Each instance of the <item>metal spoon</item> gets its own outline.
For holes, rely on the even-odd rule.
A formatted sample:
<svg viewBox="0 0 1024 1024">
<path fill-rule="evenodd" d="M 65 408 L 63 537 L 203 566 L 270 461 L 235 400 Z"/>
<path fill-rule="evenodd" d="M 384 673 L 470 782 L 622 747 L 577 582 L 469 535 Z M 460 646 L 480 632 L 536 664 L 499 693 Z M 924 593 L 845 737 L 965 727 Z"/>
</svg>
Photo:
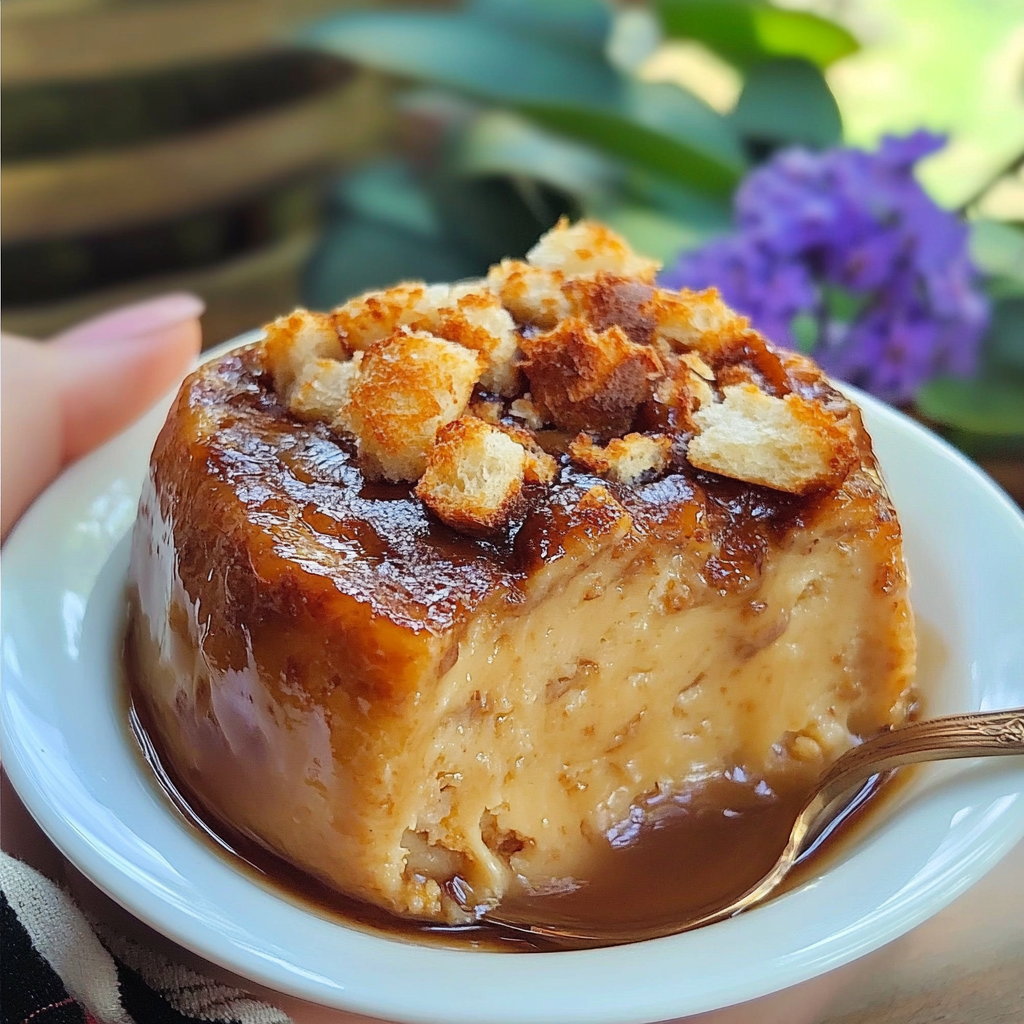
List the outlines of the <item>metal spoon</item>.
<svg viewBox="0 0 1024 1024">
<path fill-rule="evenodd" d="M 595 930 L 585 932 L 515 919 L 500 907 L 497 914 L 488 914 L 485 920 L 520 933 L 573 943 L 606 944 L 641 941 L 683 932 L 726 919 L 768 900 L 806 849 L 850 802 L 840 802 L 852 789 L 872 777 L 909 764 L 936 760 L 1024 754 L 1024 707 L 1000 712 L 964 714 L 927 720 L 901 726 L 858 745 L 837 759 L 820 777 L 793 826 L 786 847 L 770 871 L 761 880 L 729 904 L 691 920 L 657 924 L 647 929 L 630 929 L 627 939 L 620 933 Z"/>
</svg>

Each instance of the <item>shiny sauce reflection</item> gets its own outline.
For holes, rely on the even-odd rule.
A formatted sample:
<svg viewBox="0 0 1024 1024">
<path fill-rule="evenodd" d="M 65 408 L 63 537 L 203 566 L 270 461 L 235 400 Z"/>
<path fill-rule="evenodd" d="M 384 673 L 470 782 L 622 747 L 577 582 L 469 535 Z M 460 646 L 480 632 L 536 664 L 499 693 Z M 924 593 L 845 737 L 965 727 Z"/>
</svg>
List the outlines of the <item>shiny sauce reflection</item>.
<svg viewBox="0 0 1024 1024">
<path fill-rule="evenodd" d="M 664 922 L 681 923 L 727 904 L 761 878 L 776 860 L 814 779 L 789 777 L 772 785 L 763 779 L 751 779 L 738 769 L 687 792 L 654 796 L 635 808 L 632 817 L 595 843 L 586 883 L 569 880 L 542 893 L 513 889 L 506 898 L 518 917 L 528 916 L 547 925 L 585 931 L 589 926 L 621 936 L 616 942 L 630 942 L 636 931 Z M 133 699 L 131 680 L 126 687 L 126 717 L 147 769 L 174 807 L 209 847 L 253 879 L 316 914 L 395 939 L 448 947 L 513 952 L 538 952 L 595 945 L 525 936 L 486 921 L 470 926 L 446 926 L 397 918 L 374 906 L 349 898 L 306 874 L 207 811 L 169 770 L 147 726 L 142 703 Z M 902 786 L 909 772 L 871 779 L 804 856 L 782 889 L 793 888 L 821 871 L 839 847 L 849 841 L 867 815 Z M 130 652 L 126 649 L 127 676 L 132 679 Z"/>
</svg>

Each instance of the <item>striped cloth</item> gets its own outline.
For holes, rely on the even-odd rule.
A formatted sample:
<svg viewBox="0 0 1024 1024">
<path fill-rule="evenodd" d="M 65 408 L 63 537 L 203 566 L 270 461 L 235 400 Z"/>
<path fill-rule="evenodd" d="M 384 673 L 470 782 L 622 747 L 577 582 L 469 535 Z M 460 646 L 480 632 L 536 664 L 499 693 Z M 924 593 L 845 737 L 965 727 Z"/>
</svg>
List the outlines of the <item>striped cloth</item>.
<svg viewBox="0 0 1024 1024">
<path fill-rule="evenodd" d="M 256 1000 L 239 989 L 217 983 L 129 939 L 108 932 L 87 919 L 64 891 L 32 868 L 0 852 L 0 1024 L 196 1024 L 200 1022 L 223 1022 L 227 1024 L 293 1024 L 291 1018 L 276 1008 Z"/>
</svg>

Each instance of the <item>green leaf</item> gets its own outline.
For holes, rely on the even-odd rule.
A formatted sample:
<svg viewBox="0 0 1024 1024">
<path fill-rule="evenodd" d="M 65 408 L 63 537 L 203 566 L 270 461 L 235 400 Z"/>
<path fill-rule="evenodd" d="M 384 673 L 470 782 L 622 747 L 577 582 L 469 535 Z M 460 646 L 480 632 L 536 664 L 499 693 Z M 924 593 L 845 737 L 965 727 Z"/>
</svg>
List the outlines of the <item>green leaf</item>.
<svg viewBox="0 0 1024 1024">
<path fill-rule="evenodd" d="M 306 267 L 303 282 L 304 301 L 313 308 L 326 309 L 368 289 L 385 287 L 403 279 L 423 279 L 431 282 L 455 280 L 482 273 L 487 266 L 444 238 L 431 239 L 389 224 L 358 217 L 339 220 L 327 229 Z"/>
<path fill-rule="evenodd" d="M 656 7 L 667 35 L 698 40 L 740 69 L 744 69 L 766 58 L 779 57 L 801 57 L 822 68 L 858 50 L 860 45 L 852 34 L 837 24 L 813 13 L 780 8 L 749 0 L 657 0 Z"/>
<path fill-rule="evenodd" d="M 696 98 L 676 87 L 630 82 L 616 74 L 601 55 L 553 43 L 466 13 L 410 13 L 391 11 L 339 15 L 313 25 L 300 36 L 308 44 L 385 71 L 451 88 L 465 94 L 516 108 L 556 131 L 584 140 L 672 178 L 722 195 L 731 190 L 743 168 L 743 156 L 731 124 Z"/>
<path fill-rule="evenodd" d="M 1016 379 L 1008 375 L 998 379 L 988 378 L 963 379 L 947 377 L 934 379 L 923 386 L 917 393 L 916 400 L 918 407 L 925 415 L 942 424 L 978 434 L 995 435 L 1024 435 L 1024 379 Z"/>
<path fill-rule="evenodd" d="M 516 187 L 516 182 L 503 178 L 469 179 L 439 172 L 429 186 L 446 235 L 455 241 L 461 250 L 473 256 L 482 274 L 490 264 L 506 256 L 522 256 L 562 213 L 577 213 L 571 202 L 562 194 L 542 188 L 526 192 Z"/>
<path fill-rule="evenodd" d="M 1007 223 L 988 219 L 979 219 L 970 223 L 970 255 L 976 266 L 985 274 L 1013 279 L 1024 282 L 1024 230 Z"/>
<path fill-rule="evenodd" d="M 820 71 L 806 60 L 781 59 L 762 62 L 753 66 L 748 73 L 741 95 L 731 116 L 735 127 L 744 138 L 758 145 L 776 146 L 799 144 L 823 149 L 842 141 L 842 125 L 838 106 Z"/>
<path fill-rule="evenodd" d="M 642 170 L 633 169 L 628 173 L 624 189 L 626 195 L 647 206 L 653 207 L 671 219 L 689 225 L 703 237 L 708 238 L 731 231 L 733 227 L 732 209 L 727 197 L 714 197 L 661 176 Z"/>
<path fill-rule="evenodd" d="M 609 5 L 601 0 L 472 0 L 467 6 L 468 11 L 499 24 L 575 46 L 601 51 L 611 29 L 611 10 Z"/>
<path fill-rule="evenodd" d="M 319 48 L 403 77 L 425 80 L 483 98 L 516 104 L 611 105 L 618 99 L 619 79 L 609 66 L 588 53 L 562 47 L 466 13 L 383 11 L 336 15 L 316 23 L 302 32 L 300 38 Z"/>
<path fill-rule="evenodd" d="M 822 290 L 824 300 L 830 319 L 849 324 L 856 320 L 862 311 L 869 302 L 871 297 L 865 294 L 857 294 L 836 285 L 823 285 Z"/>
<path fill-rule="evenodd" d="M 819 338 L 819 326 L 818 319 L 810 313 L 802 312 L 793 317 L 790 325 L 790 329 L 799 351 L 805 354 L 810 354 L 816 346 Z"/>
<path fill-rule="evenodd" d="M 597 150 L 543 130 L 521 116 L 503 111 L 492 111 L 479 116 L 457 142 L 452 158 L 454 170 L 471 175 L 507 175 L 531 178 L 576 196 L 592 198 L 610 194 L 625 177 L 621 165 Z"/>
<path fill-rule="evenodd" d="M 719 196 L 729 195 L 739 178 L 743 164 L 743 157 L 735 135 L 726 120 L 697 98 L 674 86 L 636 82 L 624 83 L 617 103 L 610 107 L 572 107 L 524 105 L 523 109 L 540 122 L 553 129 L 588 141 L 651 171 Z"/>
<path fill-rule="evenodd" d="M 1024 296 L 1024 279 L 1018 277 L 1000 276 L 987 277 L 984 283 L 984 289 L 991 301 L 997 301 Z"/>
<path fill-rule="evenodd" d="M 623 235 L 634 249 L 646 255 L 667 263 L 674 259 L 679 253 L 696 247 L 707 241 L 709 234 L 698 226 L 680 221 L 655 210 L 642 206 L 621 203 L 613 205 L 588 207 L 586 211 L 588 215 L 598 218 Z"/>
<path fill-rule="evenodd" d="M 341 179 L 335 191 L 336 198 L 350 211 L 366 219 L 380 221 L 423 236 L 436 237 L 440 232 L 440 223 L 429 197 L 419 182 L 414 178 L 406 164 L 393 158 L 368 164 L 353 171 Z"/>
<path fill-rule="evenodd" d="M 1014 296 L 995 303 L 992 308 L 991 324 L 985 340 L 985 353 L 988 366 L 992 371 L 998 372 L 1002 367 L 1024 372 L 1024 296 Z"/>
</svg>

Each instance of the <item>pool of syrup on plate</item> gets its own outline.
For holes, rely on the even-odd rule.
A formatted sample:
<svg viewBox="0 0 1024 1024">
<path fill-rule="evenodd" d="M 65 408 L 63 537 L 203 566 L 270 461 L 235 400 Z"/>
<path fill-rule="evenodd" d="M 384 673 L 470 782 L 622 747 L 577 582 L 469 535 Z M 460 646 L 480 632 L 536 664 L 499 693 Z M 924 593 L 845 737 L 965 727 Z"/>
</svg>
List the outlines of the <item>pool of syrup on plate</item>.
<svg viewBox="0 0 1024 1024">
<path fill-rule="evenodd" d="M 586 884 L 567 881 L 555 890 L 537 894 L 514 889 L 505 899 L 514 903 L 516 918 L 582 931 L 596 927 L 604 934 L 614 931 L 616 944 L 633 941 L 637 932 L 660 922 L 685 922 L 732 901 L 767 873 L 784 847 L 794 819 L 806 800 L 814 776 L 783 776 L 772 784 L 736 770 L 689 791 L 651 796 L 627 820 L 595 844 Z M 398 918 L 377 907 L 346 896 L 302 871 L 213 815 L 187 792 L 160 754 L 140 703 L 132 698 L 131 684 L 126 686 L 127 718 L 142 758 L 164 794 L 205 843 L 260 885 L 278 892 L 312 912 L 352 926 L 397 939 L 449 947 L 514 952 L 535 952 L 609 944 L 532 937 L 484 920 L 474 925 L 450 926 Z M 838 850 L 851 842 L 881 804 L 889 801 L 910 773 L 870 778 L 832 825 L 814 843 L 785 882 L 782 890 L 794 888 L 822 871 Z"/>
</svg>

